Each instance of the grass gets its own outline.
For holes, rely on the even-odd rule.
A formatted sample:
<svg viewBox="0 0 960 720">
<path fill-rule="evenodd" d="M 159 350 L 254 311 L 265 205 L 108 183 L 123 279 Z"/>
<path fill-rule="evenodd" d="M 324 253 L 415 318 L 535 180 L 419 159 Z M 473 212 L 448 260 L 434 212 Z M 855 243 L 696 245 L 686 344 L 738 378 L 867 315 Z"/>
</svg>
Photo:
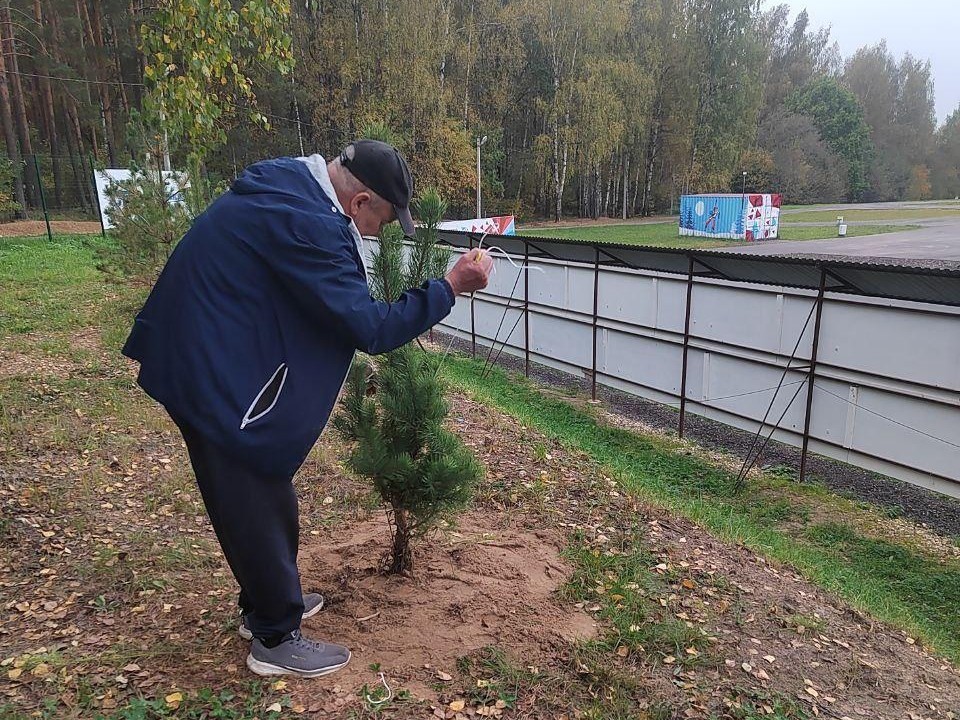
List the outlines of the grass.
<svg viewBox="0 0 960 720">
<path fill-rule="evenodd" d="M 675 709 L 665 704 L 656 702 L 651 707 L 647 689 L 635 678 L 618 670 L 604 652 L 591 648 L 578 648 L 567 661 L 569 673 L 560 668 L 544 669 L 529 665 L 521 665 L 499 648 L 489 647 L 458 659 L 457 670 L 463 678 L 465 687 L 462 697 L 472 704 L 488 708 L 499 708 L 505 713 L 516 712 L 518 717 L 576 717 L 582 720 L 632 720 L 639 718 L 658 720 L 676 717 Z M 645 700 L 646 711 L 640 711 L 640 700 Z"/>
<path fill-rule="evenodd" d="M 520 235 L 568 239 L 581 241 L 688 249 L 700 249 L 730 247 L 744 243 L 736 240 L 713 240 L 706 238 L 679 237 L 677 223 L 665 223 L 592 225 L 579 227 L 555 228 L 544 227 L 521 231 Z M 781 240 L 801 241 L 836 237 L 835 225 L 813 226 L 795 226 L 786 221 L 781 227 Z M 848 237 L 855 237 L 915 229 L 920 226 L 870 225 L 848 226 Z"/>
<path fill-rule="evenodd" d="M 512 380 L 498 370 L 483 378 L 479 362 L 450 358 L 444 370 L 448 378 L 483 402 L 489 403 L 571 449 L 584 452 L 638 496 L 694 520 L 727 541 L 741 543 L 762 554 L 795 567 L 810 580 L 842 596 L 854 606 L 905 630 L 955 662 L 960 661 L 960 564 L 957 560 L 932 559 L 918 549 L 866 537 L 852 528 L 856 510 L 854 504 L 829 497 L 822 488 L 797 485 L 773 476 L 741 496 L 731 493 L 732 475 L 700 458 L 679 452 L 683 448 L 669 439 L 646 437 L 605 425 L 589 414 L 562 400 L 548 398 L 527 382 Z M 804 506 L 827 505 L 844 522 L 837 527 L 806 529 Z M 792 510 L 798 497 L 806 501 Z M 851 515 L 847 519 L 839 508 Z"/>
<path fill-rule="evenodd" d="M 635 544 L 616 554 L 607 555 L 576 540 L 565 553 L 575 569 L 573 576 L 564 589 L 565 597 L 586 603 L 595 602 L 602 607 L 598 614 L 610 624 L 611 631 L 595 644 L 597 649 L 607 652 L 618 652 L 623 657 L 638 653 L 658 663 L 665 660 L 682 666 L 692 664 L 702 655 L 706 644 L 705 635 L 699 628 L 687 626 L 657 602 L 656 598 L 669 596 L 671 592 L 665 579 L 649 570 L 658 563 L 641 544 Z"/>
<path fill-rule="evenodd" d="M 163 698 L 151 699 L 136 697 L 125 701 L 111 710 L 97 710 L 93 704 L 92 689 L 90 698 L 81 698 L 81 702 L 96 720 L 209 720 L 215 718 L 222 720 L 270 720 L 282 718 L 290 705 L 290 698 L 272 693 L 265 682 L 252 682 L 240 694 L 225 690 L 217 691 L 205 688 L 193 693 L 170 693 Z M 0 716 L 6 720 L 57 720 L 62 717 L 63 709 L 53 698 L 49 698 L 40 710 L 27 714 L 14 707 L 0 704 Z"/>
<path fill-rule="evenodd" d="M 804 720 L 810 717 L 806 709 L 793 699 L 774 692 L 745 691 L 729 709 L 729 717 L 735 720 L 796 720 Z"/>
<path fill-rule="evenodd" d="M 960 216 L 960 208 L 940 208 L 935 206 L 927 208 L 869 209 L 841 208 L 828 210 L 806 209 L 791 210 L 783 216 L 785 223 L 802 222 L 814 222 L 835 223 L 838 216 L 842 216 L 846 222 L 875 222 L 909 220 L 919 220 L 935 218 L 955 217 Z"/>
<path fill-rule="evenodd" d="M 52 245 L 46 238 L 0 238 L 0 335 L 29 333 L 37 330 L 58 331 L 87 327 L 93 323 L 94 301 L 103 293 L 103 280 L 93 264 L 93 245 L 87 243 L 83 236 L 68 236 L 57 239 Z"/>
<path fill-rule="evenodd" d="M 497 372 L 482 381 L 477 362 L 451 358 L 446 373 L 461 386 L 568 447 L 581 450 L 633 492 L 703 523 L 717 534 L 794 565 L 812 579 L 850 599 L 853 604 L 900 625 L 955 660 L 960 656 L 960 566 L 935 560 L 888 538 L 867 537 L 843 522 L 819 523 L 811 509 L 834 503 L 855 504 L 775 476 L 747 497 L 730 494 L 730 474 L 679 450 L 673 441 L 639 436 L 602 425 L 593 415 Z M 631 663 L 658 664 L 673 656 L 673 667 L 694 666 L 709 657 L 708 638 L 655 602 L 677 578 L 655 574 L 639 528 L 632 528 L 618 554 L 606 555 L 576 536 L 566 552 L 575 572 L 563 591 L 569 599 L 597 605 L 608 630 L 602 638 L 572 650 L 564 673 L 546 672 L 511 662 L 501 651 L 489 650 L 464 661 L 462 670 L 472 679 L 465 695 L 473 702 L 510 710 L 527 698 L 538 697 L 557 715 L 576 706 L 582 718 L 633 718 L 648 692 L 622 665 Z M 75 357 L 67 339 L 70 333 L 96 326 L 108 348 L 117 349 L 144 289 L 108 286 L 93 268 L 96 239 L 73 237 L 58 241 L 0 240 L 0 335 L 9 334 L 9 345 Z M 142 432 L 153 430 L 148 400 L 131 392 L 132 380 L 92 365 L 67 378 L 47 378 L 41 384 L 20 376 L 0 381 L 0 433 L 17 431 L 47 448 L 66 448 L 108 457 L 116 453 L 126 466 Z M 184 536 L 169 543 L 151 527 L 127 536 L 120 547 L 105 546 L 85 560 L 83 569 L 99 579 L 102 589 L 86 603 L 92 616 L 106 619 L 124 608 L 116 593 L 165 592 L 215 569 L 217 552 L 210 542 Z M 116 696 L 116 708 L 95 707 L 94 698 L 105 691 L 81 678 L 77 695 L 80 711 L 103 720 L 163 720 L 167 718 L 247 720 L 278 717 L 274 703 L 287 710 L 290 701 L 259 685 L 224 693 L 207 689 L 183 691 L 181 700 Z M 55 481 L 39 507 L 86 521 L 95 520 L 101 491 L 112 479 L 85 469 L 62 477 L 71 494 L 62 496 Z M 169 506 L 172 516 L 192 517 L 199 512 L 198 497 L 186 493 L 187 478 L 163 471 L 142 501 L 146 513 Z M 787 698 L 744 689 L 724 717 L 800 719 L 807 716 Z M 63 710 L 53 695 L 35 717 L 58 718 Z M 817 629 L 817 619 L 790 615 L 784 627 Z M 137 427 L 135 436 L 109 433 L 96 427 L 108 423 Z M 674 709 L 660 704 L 645 711 L 650 718 L 675 717 Z M 26 720 L 14 707 L 0 704 L 0 717 Z M 68 649 L 62 659 L 36 656 L 29 663 L 66 664 Z M 549 447 L 541 442 L 532 449 L 535 456 L 545 460 Z M 126 659 L 100 659 L 122 665 L 143 653 L 135 648 Z M 360 717 L 391 716 L 369 705 Z M 0 535 L 11 531 L 0 517 Z"/>
</svg>

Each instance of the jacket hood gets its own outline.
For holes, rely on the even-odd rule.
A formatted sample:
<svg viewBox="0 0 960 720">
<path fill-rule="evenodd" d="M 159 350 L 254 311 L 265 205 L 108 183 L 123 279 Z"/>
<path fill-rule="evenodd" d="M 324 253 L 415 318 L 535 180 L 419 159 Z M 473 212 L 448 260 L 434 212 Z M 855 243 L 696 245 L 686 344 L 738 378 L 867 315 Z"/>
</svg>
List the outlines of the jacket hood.
<svg viewBox="0 0 960 720">
<path fill-rule="evenodd" d="M 231 186 L 232 191 L 240 195 L 248 195 L 265 193 L 270 194 L 293 195 L 299 197 L 313 197 L 319 199 L 324 197 L 321 189 L 305 164 L 292 158 L 281 158 L 256 163 L 246 168 Z"/>
</svg>

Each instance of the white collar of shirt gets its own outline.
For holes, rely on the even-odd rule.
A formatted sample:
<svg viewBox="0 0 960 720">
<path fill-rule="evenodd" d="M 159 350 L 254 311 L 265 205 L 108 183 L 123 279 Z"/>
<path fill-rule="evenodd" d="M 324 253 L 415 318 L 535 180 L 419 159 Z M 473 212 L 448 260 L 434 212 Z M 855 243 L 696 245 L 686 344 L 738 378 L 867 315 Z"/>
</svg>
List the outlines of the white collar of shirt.
<svg viewBox="0 0 960 720">
<path fill-rule="evenodd" d="M 350 220 L 349 227 L 355 241 L 358 252 L 366 270 L 366 260 L 363 239 L 352 219 L 345 213 L 330 179 L 325 159 L 319 154 L 314 154 L 310 156 L 296 158 L 301 162 L 305 163 L 313 176 L 324 192 L 333 203 L 335 210 Z"/>
</svg>

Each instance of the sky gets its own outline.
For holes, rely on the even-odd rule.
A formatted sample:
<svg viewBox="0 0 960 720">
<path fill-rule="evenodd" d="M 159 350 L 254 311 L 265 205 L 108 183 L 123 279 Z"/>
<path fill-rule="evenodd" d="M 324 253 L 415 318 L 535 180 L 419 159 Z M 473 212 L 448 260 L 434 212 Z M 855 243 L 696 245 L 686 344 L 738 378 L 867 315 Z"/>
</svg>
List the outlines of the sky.
<svg viewBox="0 0 960 720">
<path fill-rule="evenodd" d="M 878 43 L 882 38 L 897 58 L 907 51 L 919 58 L 930 59 L 935 86 L 937 119 L 940 124 L 960 105 L 960 0 L 779 0 L 790 5 L 792 11 L 791 20 L 806 6 L 813 27 L 831 26 L 831 38 L 836 41 L 845 59 L 861 46 Z M 769 8 L 780 3 L 776 0 L 765 0 L 764 8 Z"/>
</svg>

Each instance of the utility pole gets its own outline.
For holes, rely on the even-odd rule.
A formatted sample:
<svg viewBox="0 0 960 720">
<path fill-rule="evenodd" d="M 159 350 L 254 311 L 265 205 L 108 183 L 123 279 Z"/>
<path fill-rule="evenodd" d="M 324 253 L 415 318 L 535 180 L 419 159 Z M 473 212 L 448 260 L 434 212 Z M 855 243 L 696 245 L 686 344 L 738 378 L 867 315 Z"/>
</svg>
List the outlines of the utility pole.
<svg viewBox="0 0 960 720">
<path fill-rule="evenodd" d="M 481 146 L 487 141 L 488 137 L 485 134 L 482 138 L 478 136 L 477 139 L 477 178 L 476 201 L 477 208 L 476 213 L 478 220 L 481 216 Z"/>
</svg>

